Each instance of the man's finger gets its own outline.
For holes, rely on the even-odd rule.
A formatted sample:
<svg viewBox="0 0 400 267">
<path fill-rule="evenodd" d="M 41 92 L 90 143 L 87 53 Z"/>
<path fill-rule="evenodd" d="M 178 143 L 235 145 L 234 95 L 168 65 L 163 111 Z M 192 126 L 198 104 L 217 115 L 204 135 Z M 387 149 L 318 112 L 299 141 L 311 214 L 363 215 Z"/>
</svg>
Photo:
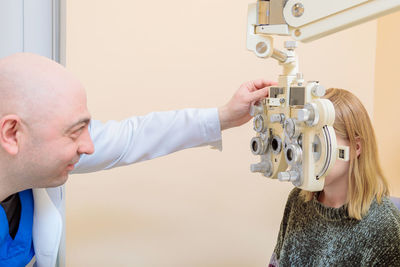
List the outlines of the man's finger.
<svg viewBox="0 0 400 267">
<path fill-rule="evenodd" d="M 251 102 L 254 102 L 259 101 L 267 97 L 268 97 L 269 90 L 268 87 L 265 87 L 263 88 L 253 92 L 250 94 L 250 98 Z"/>
<path fill-rule="evenodd" d="M 249 87 L 249 91 L 252 92 L 269 86 L 276 85 L 277 85 L 277 83 L 273 81 L 269 81 L 264 79 L 260 79 L 252 81 L 251 80 L 251 85 L 253 85 Z"/>
</svg>

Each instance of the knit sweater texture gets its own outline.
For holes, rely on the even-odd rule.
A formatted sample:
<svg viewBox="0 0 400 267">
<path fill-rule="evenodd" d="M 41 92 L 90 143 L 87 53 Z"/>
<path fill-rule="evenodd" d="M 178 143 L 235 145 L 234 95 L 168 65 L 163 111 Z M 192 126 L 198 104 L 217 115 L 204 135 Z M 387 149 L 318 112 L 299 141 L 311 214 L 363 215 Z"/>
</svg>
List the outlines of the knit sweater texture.
<svg viewBox="0 0 400 267">
<path fill-rule="evenodd" d="M 290 194 L 285 209 L 276 246 L 269 266 L 400 266 L 400 213 L 389 198 L 384 198 L 380 205 L 374 199 L 368 212 L 360 221 L 349 217 L 346 206 L 338 208 L 326 207 L 315 198 L 306 202 L 300 195 L 300 189 L 294 188 Z"/>
</svg>

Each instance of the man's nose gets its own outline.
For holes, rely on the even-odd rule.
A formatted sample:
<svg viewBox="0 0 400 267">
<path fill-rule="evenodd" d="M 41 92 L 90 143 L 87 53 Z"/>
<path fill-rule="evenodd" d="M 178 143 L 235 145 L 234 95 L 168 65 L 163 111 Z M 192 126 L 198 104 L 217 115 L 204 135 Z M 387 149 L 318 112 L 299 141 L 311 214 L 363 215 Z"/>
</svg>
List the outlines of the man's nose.
<svg viewBox="0 0 400 267">
<path fill-rule="evenodd" d="M 81 139 L 79 144 L 78 151 L 79 154 L 93 154 L 94 152 L 94 145 L 90 136 L 88 129 L 86 129 L 82 134 L 80 139 Z"/>
</svg>

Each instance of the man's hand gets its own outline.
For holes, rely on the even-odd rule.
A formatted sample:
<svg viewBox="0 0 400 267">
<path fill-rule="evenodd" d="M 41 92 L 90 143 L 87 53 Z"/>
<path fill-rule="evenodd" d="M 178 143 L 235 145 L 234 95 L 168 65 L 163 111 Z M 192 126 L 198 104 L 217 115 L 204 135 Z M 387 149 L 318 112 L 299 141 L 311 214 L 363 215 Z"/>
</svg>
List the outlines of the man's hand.
<svg viewBox="0 0 400 267">
<path fill-rule="evenodd" d="M 247 82 L 241 85 L 239 89 L 235 93 L 231 99 L 227 104 L 223 106 L 218 109 L 221 128 L 221 131 L 227 129 L 234 127 L 239 126 L 247 122 L 251 119 L 250 110 L 251 104 L 255 102 L 263 99 L 267 97 L 269 92 L 267 87 L 273 85 L 277 83 L 261 79 Z"/>
</svg>

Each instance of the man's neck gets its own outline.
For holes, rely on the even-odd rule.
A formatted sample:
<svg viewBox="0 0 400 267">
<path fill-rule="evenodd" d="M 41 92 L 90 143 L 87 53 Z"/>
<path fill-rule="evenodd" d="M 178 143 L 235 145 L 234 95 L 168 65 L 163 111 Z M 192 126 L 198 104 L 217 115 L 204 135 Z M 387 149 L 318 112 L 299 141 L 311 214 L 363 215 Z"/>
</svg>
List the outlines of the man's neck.
<svg viewBox="0 0 400 267">
<path fill-rule="evenodd" d="M 13 194 L 18 193 L 16 192 L 22 191 L 16 186 L 9 182 L 14 180 L 10 179 L 12 178 L 1 176 L 0 174 L 0 202 L 4 201 L 5 199 Z"/>
<path fill-rule="evenodd" d="M 340 179 L 340 180 L 333 184 L 324 187 L 323 191 L 319 194 L 318 200 L 326 206 L 336 208 L 338 208 L 344 205 L 347 201 L 347 194 L 348 186 L 347 179 Z"/>
</svg>

